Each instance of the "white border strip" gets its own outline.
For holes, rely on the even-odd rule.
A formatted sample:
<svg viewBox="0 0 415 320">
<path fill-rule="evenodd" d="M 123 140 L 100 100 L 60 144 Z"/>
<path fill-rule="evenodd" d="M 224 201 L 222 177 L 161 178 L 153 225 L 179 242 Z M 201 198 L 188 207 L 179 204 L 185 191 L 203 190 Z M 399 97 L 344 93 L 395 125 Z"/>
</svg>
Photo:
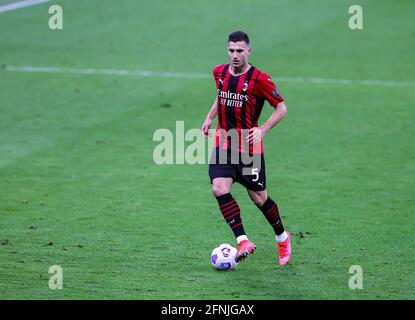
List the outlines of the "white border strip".
<svg viewBox="0 0 415 320">
<path fill-rule="evenodd" d="M 212 76 L 207 73 L 199 73 L 191 72 L 187 73 L 183 72 L 165 72 L 143 71 L 139 71 L 120 69 L 105 69 L 83 68 L 55 67 L 18 66 L 9 66 L 5 65 L 1 70 L 11 72 L 42 73 L 70 74 L 89 75 L 129 76 L 132 77 L 150 77 L 173 78 L 186 78 L 190 79 L 209 78 Z M 400 87 L 415 87 L 415 82 L 398 81 L 390 80 L 359 80 L 341 79 L 319 78 L 289 77 L 275 77 L 277 82 L 298 83 L 324 84 L 345 85 L 358 85 L 377 86 Z"/>
<path fill-rule="evenodd" d="M 23 1 L 15 2 L 1 6 L 0 7 L 0 13 L 2 13 L 19 9 L 35 5 L 51 1 L 49 0 L 25 0 Z"/>
</svg>

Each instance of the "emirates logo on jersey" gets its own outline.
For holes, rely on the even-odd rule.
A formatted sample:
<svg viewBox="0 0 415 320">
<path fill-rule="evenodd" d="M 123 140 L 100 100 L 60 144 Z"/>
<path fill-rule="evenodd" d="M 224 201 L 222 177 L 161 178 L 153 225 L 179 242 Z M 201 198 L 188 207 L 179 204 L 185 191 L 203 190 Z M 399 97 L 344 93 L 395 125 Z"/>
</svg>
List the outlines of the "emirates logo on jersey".
<svg viewBox="0 0 415 320">
<path fill-rule="evenodd" d="M 222 91 L 219 89 L 217 89 L 217 93 L 220 98 L 220 104 L 225 106 L 242 108 L 241 107 L 243 106 L 243 102 L 249 101 L 248 100 L 248 95 L 241 94 L 237 94 L 229 91 Z"/>
</svg>

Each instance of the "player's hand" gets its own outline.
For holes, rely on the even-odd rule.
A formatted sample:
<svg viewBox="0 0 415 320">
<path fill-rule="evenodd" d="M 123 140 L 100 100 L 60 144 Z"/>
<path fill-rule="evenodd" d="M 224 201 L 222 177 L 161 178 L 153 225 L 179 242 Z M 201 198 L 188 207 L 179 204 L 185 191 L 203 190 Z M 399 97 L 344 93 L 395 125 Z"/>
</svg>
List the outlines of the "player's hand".
<svg viewBox="0 0 415 320">
<path fill-rule="evenodd" d="M 211 127 L 212 119 L 208 118 L 206 118 L 203 124 L 201 129 L 204 135 L 207 136 L 208 136 L 210 127 Z"/>
<path fill-rule="evenodd" d="M 249 129 L 248 134 L 248 135 L 246 138 L 249 144 L 255 144 L 262 140 L 266 133 L 266 131 L 260 128 L 256 127 Z"/>
</svg>

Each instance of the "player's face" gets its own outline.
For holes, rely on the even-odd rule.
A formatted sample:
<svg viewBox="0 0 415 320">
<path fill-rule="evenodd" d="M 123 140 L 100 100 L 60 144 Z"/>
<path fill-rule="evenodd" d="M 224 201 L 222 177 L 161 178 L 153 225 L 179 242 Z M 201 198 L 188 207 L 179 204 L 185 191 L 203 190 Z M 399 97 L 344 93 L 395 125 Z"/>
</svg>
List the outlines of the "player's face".
<svg viewBox="0 0 415 320">
<path fill-rule="evenodd" d="M 244 66 L 248 63 L 248 57 L 251 51 L 251 49 L 248 44 L 244 41 L 240 41 L 236 42 L 229 41 L 228 44 L 228 53 L 230 60 L 231 63 L 234 68 L 240 68 Z"/>
</svg>

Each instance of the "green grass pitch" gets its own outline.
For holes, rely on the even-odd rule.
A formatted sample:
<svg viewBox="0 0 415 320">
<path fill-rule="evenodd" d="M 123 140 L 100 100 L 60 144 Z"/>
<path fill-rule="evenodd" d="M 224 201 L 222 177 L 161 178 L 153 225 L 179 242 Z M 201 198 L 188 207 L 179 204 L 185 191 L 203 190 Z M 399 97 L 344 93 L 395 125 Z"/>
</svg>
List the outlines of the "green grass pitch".
<svg viewBox="0 0 415 320">
<path fill-rule="evenodd" d="M 415 63 L 414 1 L 408 0 L 398 2 L 370 0 L 352 1 L 183 1 L 75 1 L 63 0 L 64 29 L 51 31 L 48 27 L 48 3 L 0 14 L 0 299 L 415 299 L 414 185 L 415 173 Z M 210 265 L 210 252 L 216 244 L 235 243 L 211 193 L 206 165 L 155 165 L 153 161 L 153 134 L 159 127 L 174 130 L 176 121 L 184 121 L 185 129 L 200 128 L 216 94 L 212 78 L 185 78 L 26 72 L 9 71 L 11 66 L 139 70 L 211 74 L 214 65 L 227 62 L 226 36 L 237 28 L 248 31 L 253 49 L 250 62 L 273 76 L 288 105 L 288 117 L 266 135 L 265 142 L 268 192 L 279 204 L 285 227 L 294 234 L 292 263 L 283 269 L 277 263 L 277 253 L 272 230 L 240 185 L 234 185 L 232 193 L 239 203 L 248 236 L 257 243 L 257 252 L 233 272 L 216 272 Z M 364 30 L 350 30 L 348 7 L 357 3 L 363 6 Z M 52 264 L 63 267 L 63 290 L 51 290 L 48 285 Z M 351 290 L 348 285 L 352 265 L 361 265 L 363 272 L 363 289 Z M 260 123 L 266 120 L 272 109 L 266 104 Z M 352 82 L 333 81 L 320 79 L 348 79 Z"/>
</svg>

